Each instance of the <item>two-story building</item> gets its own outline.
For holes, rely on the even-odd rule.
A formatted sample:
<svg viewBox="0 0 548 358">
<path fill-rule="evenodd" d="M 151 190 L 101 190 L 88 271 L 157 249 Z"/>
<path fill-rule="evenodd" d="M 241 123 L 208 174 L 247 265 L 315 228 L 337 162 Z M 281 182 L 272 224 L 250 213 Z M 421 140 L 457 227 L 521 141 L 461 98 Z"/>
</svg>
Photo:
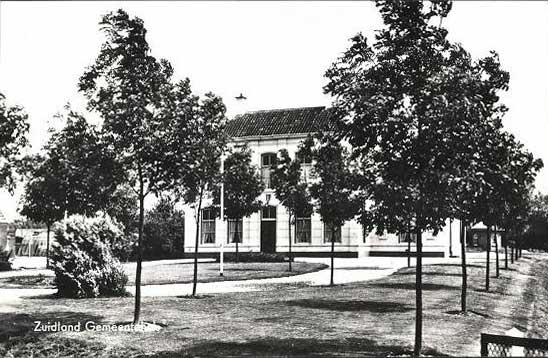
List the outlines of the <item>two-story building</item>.
<svg viewBox="0 0 548 358">
<path fill-rule="evenodd" d="M 288 213 L 276 197 L 270 185 L 270 173 L 281 149 L 286 149 L 292 157 L 296 155 L 300 143 L 310 134 L 329 127 L 331 110 L 324 107 L 309 107 L 304 108 L 281 109 L 256 111 L 238 115 L 227 123 L 227 133 L 231 139 L 230 146 L 246 143 L 251 150 L 253 163 L 259 168 L 266 187 L 260 198 L 264 206 L 260 211 L 238 222 L 222 220 L 216 216 L 214 211 L 205 206 L 199 227 L 200 242 L 198 251 L 205 255 L 212 255 L 220 251 L 221 243 L 226 251 L 235 251 L 235 239 L 239 238 L 239 252 L 253 251 L 287 253 L 289 249 L 288 230 Z M 335 252 L 338 257 L 381 256 L 406 256 L 408 245 L 405 234 L 398 235 L 392 234 L 381 235 L 365 232 L 360 224 L 354 220 L 346 222 L 342 227 L 331 230 L 322 220 L 319 214 L 315 213 L 307 217 L 298 217 L 292 227 L 292 251 L 295 256 L 326 256 L 330 255 L 331 237 L 335 239 Z M 453 244 L 453 252 L 459 251 L 458 222 L 448 223 L 447 227 L 435 236 L 426 232 L 423 237 L 423 250 L 426 256 L 449 256 L 449 243 Z M 185 207 L 185 216 L 188 220 L 185 229 L 185 250 L 186 254 L 194 252 L 196 228 L 194 224 L 195 212 L 189 207 Z M 303 171 L 311 171 L 312 163 L 304 162 Z M 415 250 L 414 244 L 411 244 L 411 251 Z"/>
</svg>

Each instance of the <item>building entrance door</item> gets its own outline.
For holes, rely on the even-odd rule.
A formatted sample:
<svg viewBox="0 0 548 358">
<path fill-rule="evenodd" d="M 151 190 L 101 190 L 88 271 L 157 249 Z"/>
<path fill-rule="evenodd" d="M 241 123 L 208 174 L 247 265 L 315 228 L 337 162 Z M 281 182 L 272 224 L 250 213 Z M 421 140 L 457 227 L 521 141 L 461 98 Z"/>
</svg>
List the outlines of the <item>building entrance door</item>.
<svg viewBox="0 0 548 358">
<path fill-rule="evenodd" d="M 261 213 L 261 252 L 270 253 L 276 253 L 276 206 L 268 206 L 262 208 Z"/>
</svg>

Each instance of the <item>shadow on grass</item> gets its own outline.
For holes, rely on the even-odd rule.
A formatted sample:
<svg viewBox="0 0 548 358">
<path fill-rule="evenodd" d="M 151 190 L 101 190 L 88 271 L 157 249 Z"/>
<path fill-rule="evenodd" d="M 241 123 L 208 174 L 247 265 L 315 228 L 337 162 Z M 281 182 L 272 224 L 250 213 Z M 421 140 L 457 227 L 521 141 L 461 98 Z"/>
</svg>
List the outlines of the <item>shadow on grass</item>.
<svg viewBox="0 0 548 358">
<path fill-rule="evenodd" d="M 474 314 L 480 316 L 484 318 L 490 318 L 491 316 L 485 313 L 480 312 L 473 310 L 468 310 L 466 311 L 468 312 L 464 313 L 460 310 L 450 310 L 452 311 L 448 311 L 444 312 L 447 314 L 454 315 L 467 315 Z"/>
<path fill-rule="evenodd" d="M 56 322 L 60 322 L 61 325 L 75 325 L 80 322 L 83 330 L 83 325 L 88 321 L 100 322 L 103 317 L 79 312 L 61 311 L 53 311 L 51 312 L 30 314 L 14 313 L 0 313 L 0 343 L 14 337 L 23 336 L 29 333 L 40 334 L 51 333 L 53 332 L 34 331 L 36 324 L 35 322 L 40 321 L 42 325 L 55 325 Z"/>
<path fill-rule="evenodd" d="M 0 280 L 0 288 L 54 288 L 56 287 L 53 282 L 54 280 L 54 276 L 44 275 L 41 274 L 37 275 L 32 275 L 18 276 L 2 278 Z"/>
<path fill-rule="evenodd" d="M 454 273 L 434 272 L 423 272 L 423 276 L 449 276 L 460 277 L 463 275 L 460 273 Z M 415 272 L 399 272 L 401 273 L 397 273 L 397 275 L 415 275 Z"/>
<path fill-rule="evenodd" d="M 388 267 L 372 266 L 359 266 L 357 267 L 341 267 L 336 269 L 341 270 L 346 270 L 350 271 L 355 270 L 388 270 L 392 268 Z"/>
<path fill-rule="evenodd" d="M 428 264 L 428 266 L 454 267 L 462 267 L 462 265 L 460 264 Z M 485 268 L 485 266 L 483 265 L 471 264 L 467 264 L 466 267 L 469 268 Z"/>
<path fill-rule="evenodd" d="M 414 310 L 413 307 L 403 304 L 395 302 L 370 301 L 352 300 L 339 300 L 317 299 L 303 299 L 299 300 L 285 301 L 286 305 L 317 309 L 337 311 L 365 311 L 377 313 L 404 312 Z"/>
<path fill-rule="evenodd" d="M 50 300 L 48 299 L 57 300 L 64 300 L 62 299 L 71 300 L 94 300 L 114 298 L 122 298 L 120 299 L 132 297 L 134 296 L 130 292 L 126 290 L 124 294 L 110 295 L 103 295 L 96 297 L 71 297 L 62 295 L 57 292 L 50 294 L 42 294 L 38 295 L 26 296 L 21 297 L 22 299 L 41 300 Z"/>
<path fill-rule="evenodd" d="M 368 286 L 383 288 L 392 289 L 400 289 L 415 290 L 415 282 L 404 283 L 400 283 L 380 282 L 378 283 L 372 283 Z M 450 290 L 460 290 L 460 287 L 447 285 L 443 284 L 423 283 L 421 288 L 426 291 Z"/>
<path fill-rule="evenodd" d="M 505 292 L 498 288 L 492 288 L 488 291 L 487 291 L 484 286 L 483 288 L 474 288 L 473 291 L 481 293 L 492 294 L 496 294 L 504 296 L 512 296 L 512 293 L 510 292 Z"/>
<path fill-rule="evenodd" d="M 204 299 L 213 297 L 213 295 L 179 295 L 181 296 L 176 296 L 176 298 L 181 299 L 192 299 L 190 300 L 199 299 Z"/>
<path fill-rule="evenodd" d="M 267 337 L 267 338 L 236 342 L 218 341 L 204 341 L 180 351 L 170 352 L 160 352 L 153 355 L 139 356 L 140 358 L 149 357 L 159 358 L 202 357 L 288 357 L 330 356 L 351 357 L 382 356 L 408 355 L 412 353 L 411 347 L 398 345 L 378 345 L 374 340 L 351 338 L 336 340 L 323 340 L 307 338 L 296 338 L 282 339 Z M 424 354 L 439 356 L 449 356 L 440 352 L 431 350 L 424 350 Z"/>
</svg>

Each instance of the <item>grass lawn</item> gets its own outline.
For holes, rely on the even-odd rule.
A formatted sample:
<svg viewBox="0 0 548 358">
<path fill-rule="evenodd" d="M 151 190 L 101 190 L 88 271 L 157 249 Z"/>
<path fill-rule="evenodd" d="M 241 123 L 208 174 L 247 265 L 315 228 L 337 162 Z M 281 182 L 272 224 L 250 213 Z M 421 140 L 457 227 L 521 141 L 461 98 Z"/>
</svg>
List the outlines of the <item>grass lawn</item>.
<svg viewBox="0 0 548 358">
<path fill-rule="evenodd" d="M 292 271 L 288 272 L 288 263 L 282 262 L 254 263 L 225 263 L 223 276 L 219 276 L 219 263 L 198 263 L 198 276 L 199 282 L 212 282 L 232 280 L 240 280 L 257 279 L 289 276 L 312 272 L 329 267 L 323 264 L 314 263 L 296 262 L 292 262 Z M 178 263 L 153 266 L 143 267 L 142 276 L 141 280 L 143 285 L 176 283 L 187 283 L 192 282 L 193 276 L 193 264 L 185 263 Z M 134 265 L 124 267 L 129 279 L 129 284 L 133 285 L 135 281 L 135 272 Z"/>
<path fill-rule="evenodd" d="M 18 312 L 0 313 L 0 355 L 47 357 L 77 356 L 82 357 L 219 357 L 292 356 L 351 357 L 401 355 L 411 352 L 414 339 L 414 269 L 405 268 L 386 278 L 374 281 L 326 287 L 278 286 L 274 290 L 246 293 L 220 294 L 198 299 L 168 297 L 143 299 L 142 319 L 165 324 L 165 328 L 158 332 L 142 333 L 85 331 L 56 333 L 32 332 L 33 320 L 60 321 L 64 324 L 89 321 L 108 324 L 127 322 L 133 317 L 133 298 L 112 298 L 79 300 L 42 298 L 29 298 L 21 301 Z M 545 256 L 525 256 L 508 271 L 501 270 L 501 278 L 491 278 L 491 292 L 484 292 L 485 267 L 475 264 L 469 268 L 469 308 L 472 312 L 465 316 L 453 312 L 460 308 L 460 265 L 433 265 L 424 267 L 424 345 L 426 353 L 438 355 L 479 355 L 479 338 L 481 332 L 501 334 L 515 325 L 532 329 L 537 336 L 546 336 L 548 332 L 546 303 L 548 299 L 548 261 Z"/>
<path fill-rule="evenodd" d="M 323 264 L 314 263 L 296 262 L 292 263 L 292 271 L 288 272 L 288 263 L 278 262 L 270 263 L 225 263 L 223 276 L 219 275 L 219 263 L 198 263 L 198 278 L 199 282 L 211 282 L 233 280 L 241 280 L 270 278 L 297 275 L 316 271 L 329 267 Z M 187 283 L 192 282 L 193 276 L 193 265 L 188 263 L 165 263 L 167 264 L 144 266 L 142 272 L 142 285 L 164 284 L 177 283 Z M 52 276 L 37 275 L 30 275 L 28 276 L 20 276 L 0 278 L 0 288 L 55 288 Z M 128 285 L 135 285 L 135 264 L 123 266 L 129 278 Z"/>
</svg>

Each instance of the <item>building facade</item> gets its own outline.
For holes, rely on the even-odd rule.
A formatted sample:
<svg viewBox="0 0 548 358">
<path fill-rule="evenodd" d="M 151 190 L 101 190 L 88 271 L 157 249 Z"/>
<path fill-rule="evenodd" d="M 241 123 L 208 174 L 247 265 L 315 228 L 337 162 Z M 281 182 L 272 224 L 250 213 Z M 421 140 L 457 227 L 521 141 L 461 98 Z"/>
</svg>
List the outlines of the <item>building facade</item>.
<svg viewBox="0 0 548 358">
<path fill-rule="evenodd" d="M 205 204 L 199 230 L 199 251 L 205 255 L 219 253 L 222 244 L 224 252 L 235 251 L 235 240 L 239 239 L 239 252 L 248 252 L 287 253 L 289 249 L 289 224 L 287 211 L 275 196 L 270 184 L 270 172 L 280 150 L 286 149 L 292 158 L 296 155 L 299 145 L 310 134 L 329 127 L 331 110 L 323 107 L 299 108 L 250 112 L 237 116 L 227 124 L 227 131 L 230 138 L 230 145 L 235 146 L 246 143 L 252 152 L 252 161 L 259 169 L 266 188 L 260 197 L 264 208 L 239 222 L 219 219 L 214 210 L 207 207 L 210 202 Z M 348 221 L 341 228 L 330 228 L 324 224 L 319 214 L 314 213 L 308 217 L 298 217 L 291 226 L 292 253 L 296 256 L 330 256 L 332 236 L 335 241 L 335 254 L 340 257 L 385 256 L 406 256 L 409 245 L 415 252 L 414 235 L 410 235 L 411 244 L 407 243 L 408 234 L 391 234 L 381 235 L 364 231 L 362 226 L 355 220 Z M 448 256 L 450 251 L 449 244 L 453 245 L 453 252 L 458 252 L 459 248 L 458 233 L 459 223 L 455 221 L 435 236 L 427 231 L 423 236 L 423 250 L 426 256 Z M 185 253 L 193 253 L 196 231 L 194 208 L 186 206 L 185 211 L 186 222 L 185 229 Z M 312 167 L 312 162 L 302 164 L 303 174 L 307 177 Z"/>
</svg>

